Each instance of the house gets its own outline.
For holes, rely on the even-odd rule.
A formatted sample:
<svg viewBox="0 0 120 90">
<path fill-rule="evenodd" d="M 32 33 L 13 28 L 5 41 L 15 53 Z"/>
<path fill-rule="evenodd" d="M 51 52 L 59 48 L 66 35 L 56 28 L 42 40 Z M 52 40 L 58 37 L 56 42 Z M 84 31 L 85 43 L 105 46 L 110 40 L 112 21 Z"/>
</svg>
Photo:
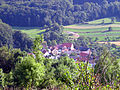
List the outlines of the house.
<svg viewBox="0 0 120 90">
<path fill-rule="evenodd" d="M 90 60 L 91 56 L 91 52 L 92 53 L 90 49 L 86 47 L 80 47 L 78 52 L 77 50 L 77 57 L 78 55 L 77 61 L 81 61 L 85 62 Z M 79 55 L 78 53 L 79 51 Z"/>
<path fill-rule="evenodd" d="M 77 56 L 76 60 L 77 58 L 77 62 L 81 61 L 85 61 L 84 62 L 89 60 L 89 55 L 85 53 L 81 53 L 79 54 L 81 55 Z"/>
<path fill-rule="evenodd" d="M 41 51 L 43 52 L 41 53 L 45 54 L 42 56 L 46 57 L 50 55 L 48 51 L 45 49 Z"/>
<path fill-rule="evenodd" d="M 90 49 L 91 48 L 84 47 L 80 47 L 79 49 L 81 53 L 85 53 L 91 55 L 92 53 Z"/>
<path fill-rule="evenodd" d="M 71 43 L 64 43 L 61 45 L 62 49 L 65 49 L 74 50 L 74 45 Z"/>
<path fill-rule="evenodd" d="M 57 55 L 58 54 L 58 50 L 57 49 L 53 49 L 52 52 L 53 55 Z"/>
</svg>

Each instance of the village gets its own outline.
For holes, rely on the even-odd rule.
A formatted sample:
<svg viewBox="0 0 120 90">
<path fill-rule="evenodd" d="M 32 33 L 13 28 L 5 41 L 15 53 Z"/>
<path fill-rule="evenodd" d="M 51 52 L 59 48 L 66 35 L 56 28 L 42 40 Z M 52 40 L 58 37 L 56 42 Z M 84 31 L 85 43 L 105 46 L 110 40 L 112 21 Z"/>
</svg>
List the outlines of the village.
<svg viewBox="0 0 120 90">
<path fill-rule="evenodd" d="M 51 47 L 45 46 L 43 47 L 42 52 L 44 55 L 43 56 L 50 59 L 58 59 L 62 56 L 68 56 L 70 58 L 74 59 L 76 63 L 79 63 L 80 61 L 87 62 L 88 61 L 91 65 L 95 65 L 94 55 L 93 57 L 92 52 L 90 49 L 91 48 L 83 47 L 78 48 L 80 49 L 75 49 L 73 44 L 71 43 L 62 43 L 64 44 L 60 44 L 55 46 L 49 46 Z"/>
</svg>

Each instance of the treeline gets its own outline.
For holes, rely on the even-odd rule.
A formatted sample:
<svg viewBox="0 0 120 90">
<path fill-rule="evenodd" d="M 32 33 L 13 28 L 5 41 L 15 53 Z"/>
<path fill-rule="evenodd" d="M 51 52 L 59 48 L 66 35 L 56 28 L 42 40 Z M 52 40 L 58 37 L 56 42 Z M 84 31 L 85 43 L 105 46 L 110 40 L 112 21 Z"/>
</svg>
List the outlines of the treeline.
<svg viewBox="0 0 120 90">
<path fill-rule="evenodd" d="M 120 1 L 120 0 L 73 0 L 73 3 L 76 4 L 82 4 L 86 2 L 90 2 L 97 3 L 101 4 L 103 1 L 111 2 Z"/>
<path fill-rule="evenodd" d="M 5 45 L 9 47 L 9 48 L 13 48 L 11 47 L 16 48 L 21 48 L 19 49 L 29 51 L 30 50 L 33 43 L 32 39 L 27 36 L 28 35 L 19 31 L 13 31 L 11 27 L 7 24 L 6 24 L 1 21 L 0 22 L 0 47 L 5 46 Z"/>
<path fill-rule="evenodd" d="M 35 0 L 12 0 L 14 1 L 6 0 L 7 1 L 2 0 L 1 2 L 0 0 L 0 17 L 3 21 L 4 22 L 10 25 L 15 26 L 38 26 L 42 27 L 45 25 L 49 26 L 50 25 L 54 23 L 57 23 L 61 25 L 66 25 L 78 23 L 83 23 L 86 21 L 88 21 L 101 18 L 108 17 L 117 17 L 118 20 L 120 17 L 120 11 L 119 6 L 120 8 L 120 2 L 114 1 L 116 2 L 109 2 L 106 0 L 101 1 L 101 4 L 90 2 L 86 2 L 83 4 L 78 5 L 74 5 L 72 0 Z M 78 1 L 82 1 L 84 0 L 80 0 Z M 98 2 L 98 1 L 99 0 L 95 1 Z"/>
</svg>

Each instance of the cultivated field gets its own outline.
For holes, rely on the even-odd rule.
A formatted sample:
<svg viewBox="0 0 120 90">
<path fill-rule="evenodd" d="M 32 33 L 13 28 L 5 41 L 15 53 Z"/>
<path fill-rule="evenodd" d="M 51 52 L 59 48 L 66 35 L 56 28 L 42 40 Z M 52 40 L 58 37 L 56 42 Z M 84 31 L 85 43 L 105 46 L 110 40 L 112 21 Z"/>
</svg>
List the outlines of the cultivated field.
<svg viewBox="0 0 120 90">
<path fill-rule="evenodd" d="M 120 25 L 119 24 L 115 24 L 103 25 L 95 25 L 91 24 L 93 25 L 87 24 L 84 26 L 79 24 L 79 26 L 74 26 L 68 25 L 70 26 L 64 26 L 64 28 L 71 29 L 93 29 L 102 28 L 115 27 L 120 28 Z"/>
<path fill-rule="evenodd" d="M 64 26 L 64 31 L 66 32 L 70 32 L 68 31 L 77 33 L 81 36 L 90 37 L 98 37 L 101 41 L 104 40 L 105 37 L 119 37 L 120 35 L 120 22 L 117 22 L 111 23 L 111 19 L 109 18 L 103 18 L 105 19 L 101 19 L 93 21 L 87 22 L 84 24 L 78 24 L 72 25 Z M 110 29 L 111 26 L 111 31 Z M 104 24 L 103 22 L 104 20 Z"/>
</svg>

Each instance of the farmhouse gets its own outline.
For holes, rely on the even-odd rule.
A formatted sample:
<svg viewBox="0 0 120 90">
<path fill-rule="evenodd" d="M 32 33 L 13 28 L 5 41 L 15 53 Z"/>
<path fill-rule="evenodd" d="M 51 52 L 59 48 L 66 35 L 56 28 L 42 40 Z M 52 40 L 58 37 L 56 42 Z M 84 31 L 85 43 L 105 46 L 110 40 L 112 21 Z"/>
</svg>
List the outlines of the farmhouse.
<svg viewBox="0 0 120 90">
<path fill-rule="evenodd" d="M 62 43 L 60 47 L 63 49 L 74 50 L 74 45 L 71 43 L 63 43 L 63 45 Z"/>
</svg>

